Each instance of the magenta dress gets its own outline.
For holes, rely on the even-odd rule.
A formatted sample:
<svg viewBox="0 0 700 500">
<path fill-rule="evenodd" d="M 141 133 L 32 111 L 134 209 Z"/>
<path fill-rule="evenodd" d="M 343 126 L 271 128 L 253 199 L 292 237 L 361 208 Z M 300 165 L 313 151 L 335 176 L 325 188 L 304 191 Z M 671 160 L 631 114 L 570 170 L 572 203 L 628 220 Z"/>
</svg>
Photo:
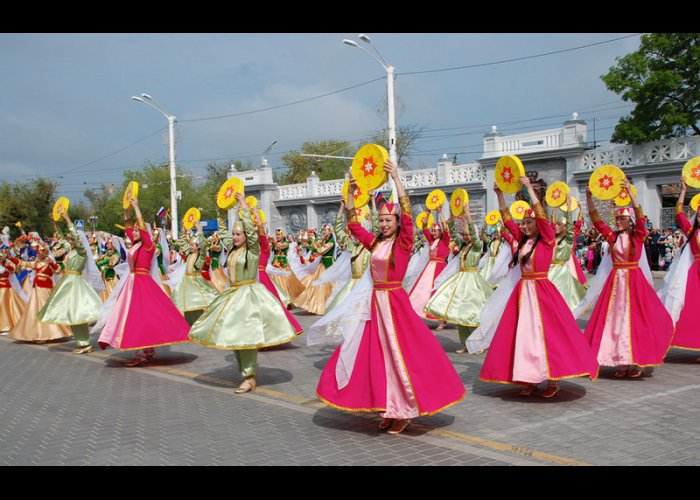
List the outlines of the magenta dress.
<svg viewBox="0 0 700 500">
<path fill-rule="evenodd" d="M 108 346 L 123 350 L 130 350 L 179 343 L 188 341 L 189 325 L 172 301 L 150 275 L 151 261 L 156 249 L 147 230 L 138 228 L 142 241 L 132 246 L 128 253 L 128 261 L 131 272 L 120 292 L 111 314 L 104 327 L 98 341 L 99 346 L 104 349 Z M 133 228 L 127 228 L 126 233 L 133 242 Z"/>
<path fill-rule="evenodd" d="M 408 295 L 413 309 L 420 317 L 430 319 L 437 319 L 432 316 L 424 312 L 424 308 L 431 297 L 433 293 L 434 282 L 437 277 L 447 265 L 447 259 L 450 253 L 449 245 L 450 239 L 450 234 L 446 227 L 443 227 L 442 236 L 439 240 L 434 239 L 429 230 L 423 228 L 423 232 L 430 246 L 429 253 L 430 257 L 429 261 L 412 288 Z"/>
<path fill-rule="evenodd" d="M 378 243 L 371 252 L 370 269 L 373 287 L 371 306 L 371 319 L 365 323 L 351 378 L 345 387 L 338 389 L 336 369 L 342 345 L 337 348 L 324 368 L 315 393 L 321 400 L 338 409 L 349 411 L 382 412 L 381 417 L 405 419 L 439 412 L 463 399 L 466 391 L 460 378 L 438 341 L 424 323 L 417 316 L 401 284 L 409 263 L 413 241 L 413 222 L 409 212 L 401 214 L 401 226 L 396 240 L 388 240 Z M 365 248 L 369 249 L 375 237 L 354 220 L 347 227 Z"/>
<path fill-rule="evenodd" d="M 661 365 L 670 345 L 673 334 L 673 320 L 639 267 L 639 263 L 647 234 L 646 219 L 638 212 L 631 238 L 627 233 L 615 233 L 598 217 L 594 217 L 594 226 L 609 243 L 613 266 L 589 320 L 585 334 L 601 366 L 612 366 L 635 365 L 640 367 Z"/>
<path fill-rule="evenodd" d="M 547 277 L 556 244 L 555 234 L 540 206 L 536 204 L 536 222 L 541 238 L 527 262 L 521 266 L 522 278 L 513 289 L 485 359 L 480 374 L 480 379 L 489 382 L 512 383 L 537 383 L 547 380 L 556 380 L 575 377 L 588 376 L 593 380 L 598 376 L 598 365 L 594 354 L 586 342 L 569 307 L 557 289 Z M 503 211 L 504 226 L 520 241 L 524 236 L 520 228 L 513 221 L 507 211 Z M 521 257 L 529 252 L 534 244 L 534 239 L 529 239 L 520 250 Z"/>
<path fill-rule="evenodd" d="M 688 272 L 684 305 L 675 327 L 675 332 L 671 346 L 684 349 L 700 350 L 700 324 L 698 317 L 697 309 L 700 305 L 700 230 L 695 231 L 694 236 L 692 232 L 693 228 L 683 212 L 678 212 L 676 216 L 677 224 L 689 239 L 689 245 L 694 257 L 694 262 Z"/>
<path fill-rule="evenodd" d="M 277 299 L 284 310 L 285 313 L 288 320 L 293 327 L 296 334 L 299 335 L 303 333 L 303 329 L 295 318 L 286 307 L 279 295 L 275 286 L 266 272 L 266 268 L 271 254 L 271 249 L 267 237 L 264 233 L 260 233 L 259 241 L 260 245 L 260 252 L 258 268 L 258 281 L 266 287 Z"/>
</svg>

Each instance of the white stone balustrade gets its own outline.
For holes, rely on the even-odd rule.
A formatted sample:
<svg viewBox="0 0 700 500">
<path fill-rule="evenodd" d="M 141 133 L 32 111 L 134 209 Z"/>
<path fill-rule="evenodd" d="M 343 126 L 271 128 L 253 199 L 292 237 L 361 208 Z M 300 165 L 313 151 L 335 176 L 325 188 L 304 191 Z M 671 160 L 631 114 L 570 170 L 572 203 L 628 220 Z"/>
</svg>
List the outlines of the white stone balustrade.
<svg viewBox="0 0 700 500">
<path fill-rule="evenodd" d="M 303 198 L 307 196 L 307 183 L 298 183 L 300 184 L 281 185 L 279 186 L 280 200 L 290 199 Z"/>
<path fill-rule="evenodd" d="M 628 144 L 587 151 L 582 155 L 579 170 L 592 170 L 602 165 L 611 164 L 620 167 L 631 167 L 637 165 L 660 163 L 669 161 L 688 160 L 698 155 L 700 148 L 700 138 L 693 136 L 635 145 Z"/>
</svg>

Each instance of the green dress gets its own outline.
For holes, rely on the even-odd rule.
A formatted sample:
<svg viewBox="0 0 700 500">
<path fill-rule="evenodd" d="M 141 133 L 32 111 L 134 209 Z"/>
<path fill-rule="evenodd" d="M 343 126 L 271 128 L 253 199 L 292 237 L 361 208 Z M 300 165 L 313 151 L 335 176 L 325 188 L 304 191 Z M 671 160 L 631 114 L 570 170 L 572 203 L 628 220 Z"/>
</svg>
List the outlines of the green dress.
<svg viewBox="0 0 700 500">
<path fill-rule="evenodd" d="M 280 303 L 257 279 L 260 246 L 256 229 L 251 220 L 249 209 L 242 209 L 241 215 L 247 240 L 246 247 L 234 248 L 232 236 L 228 230 L 219 231 L 221 242 L 230 251 L 227 262 L 231 285 L 216 298 L 197 321 L 192 326 L 189 335 L 191 341 L 210 347 L 229 350 L 247 350 L 282 344 L 295 340 L 297 336 Z"/>
<path fill-rule="evenodd" d="M 363 275 L 369 263 L 371 255 L 362 244 L 356 243 L 349 236 L 344 228 L 344 221 L 342 217 L 337 217 L 334 225 L 334 229 L 338 244 L 347 251 L 352 253 L 351 265 L 352 267 L 352 274 L 351 278 L 340 290 L 327 306 L 325 312 L 327 313 L 341 302 L 347 297 Z"/>
<path fill-rule="evenodd" d="M 73 224 L 69 224 L 68 228 L 74 243 L 63 261 L 64 267 L 63 276 L 49 297 L 47 301 L 37 315 L 38 320 L 48 323 L 66 325 L 80 325 L 93 322 L 98 320 L 102 309 L 102 301 L 96 292 L 81 275 L 86 265 L 87 259 L 86 251 L 80 242 L 78 234 Z"/>
<path fill-rule="evenodd" d="M 189 248 L 185 246 L 187 256 L 185 265 L 187 266 L 185 275 L 181 281 L 174 287 L 171 293 L 171 298 L 179 310 L 184 313 L 192 311 L 200 311 L 205 309 L 215 300 L 218 295 L 217 290 L 201 274 L 201 269 L 203 268 L 206 257 L 206 248 L 209 244 L 202 235 L 196 235 L 200 245 L 200 251 L 195 254 L 189 253 Z"/>
<path fill-rule="evenodd" d="M 586 294 L 587 290 L 580 282 L 575 274 L 572 274 L 568 262 L 573 251 L 574 239 L 573 225 L 570 216 L 567 212 L 566 232 L 565 236 L 558 241 L 554 250 L 553 259 L 548 274 L 549 279 L 559 291 L 567 304 L 572 311 L 576 308 Z"/>
<path fill-rule="evenodd" d="M 472 241 L 471 245 L 464 246 L 459 254 L 460 264 L 460 271 L 445 281 L 434 293 L 426 305 L 425 310 L 436 318 L 463 326 L 474 327 L 478 326 L 480 319 L 480 314 L 487 300 L 493 292 L 492 288 L 486 283 L 477 268 L 484 242 L 478 238 L 474 224 L 470 223 L 468 228 Z M 463 246 L 463 240 L 456 231 L 451 233 L 459 245 Z"/>
</svg>

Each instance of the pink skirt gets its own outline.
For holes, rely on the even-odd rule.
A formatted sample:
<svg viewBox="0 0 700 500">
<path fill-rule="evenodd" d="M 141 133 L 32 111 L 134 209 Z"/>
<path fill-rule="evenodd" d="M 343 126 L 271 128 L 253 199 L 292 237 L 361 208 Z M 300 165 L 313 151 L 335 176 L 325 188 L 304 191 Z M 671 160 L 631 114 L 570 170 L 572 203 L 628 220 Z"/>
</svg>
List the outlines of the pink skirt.
<svg viewBox="0 0 700 500">
<path fill-rule="evenodd" d="M 700 324 L 698 312 L 698 308 L 700 305 L 700 261 L 695 261 L 688 273 L 684 305 L 675 328 L 675 333 L 671 345 L 683 349 L 700 350 Z"/>
<path fill-rule="evenodd" d="M 128 278 L 118 297 L 117 301 L 98 341 L 99 346 L 104 349 L 108 346 L 124 350 L 130 350 L 179 343 L 188 341 L 188 334 L 190 327 L 180 311 L 176 307 L 172 301 L 150 275 L 132 273 Z"/>
</svg>

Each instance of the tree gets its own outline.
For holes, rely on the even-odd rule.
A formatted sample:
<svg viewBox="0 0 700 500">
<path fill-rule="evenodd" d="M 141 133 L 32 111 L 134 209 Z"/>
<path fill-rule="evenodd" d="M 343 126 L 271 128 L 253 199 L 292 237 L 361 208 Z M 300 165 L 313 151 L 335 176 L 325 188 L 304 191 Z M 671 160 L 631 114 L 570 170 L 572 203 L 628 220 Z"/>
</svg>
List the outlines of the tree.
<svg viewBox="0 0 700 500">
<path fill-rule="evenodd" d="M 309 154 L 353 157 L 356 151 L 352 148 L 350 143 L 346 141 L 325 140 L 316 142 L 304 142 L 300 151 L 294 150 L 282 155 L 282 161 L 289 170 L 286 174 L 278 178 L 280 184 L 304 183 L 311 173 L 315 172 L 321 180 L 342 179 L 349 170 L 351 165 L 350 160 L 335 158 L 318 158 L 302 156 L 302 154 Z"/>
<path fill-rule="evenodd" d="M 398 127 L 396 143 L 397 157 L 397 163 L 402 168 L 408 168 L 407 162 L 415 151 L 415 143 L 422 135 L 424 131 L 424 127 L 413 124 Z M 384 146 L 389 151 L 389 137 L 386 129 L 373 132 L 366 141 Z"/>
<path fill-rule="evenodd" d="M 612 142 L 638 143 L 688 135 L 691 129 L 695 135 L 700 134 L 699 122 L 700 118 L 700 33 L 655 33 L 641 36 L 641 47 L 637 51 L 616 59 L 618 64 L 601 77 L 607 88 L 621 95 L 622 99 L 637 104 L 630 114 L 620 119 L 611 138 Z"/>
<path fill-rule="evenodd" d="M 23 183 L 17 182 L 13 184 L 3 182 L 0 186 L 0 228 L 6 226 L 10 227 L 12 236 L 16 237 L 19 233 L 19 229 L 14 225 L 20 221 L 25 231 L 37 231 L 43 236 L 47 236 L 53 233 L 53 228 L 50 217 L 54 203 L 57 198 L 56 194 L 57 186 L 55 182 L 43 177 L 37 178 Z"/>
</svg>

